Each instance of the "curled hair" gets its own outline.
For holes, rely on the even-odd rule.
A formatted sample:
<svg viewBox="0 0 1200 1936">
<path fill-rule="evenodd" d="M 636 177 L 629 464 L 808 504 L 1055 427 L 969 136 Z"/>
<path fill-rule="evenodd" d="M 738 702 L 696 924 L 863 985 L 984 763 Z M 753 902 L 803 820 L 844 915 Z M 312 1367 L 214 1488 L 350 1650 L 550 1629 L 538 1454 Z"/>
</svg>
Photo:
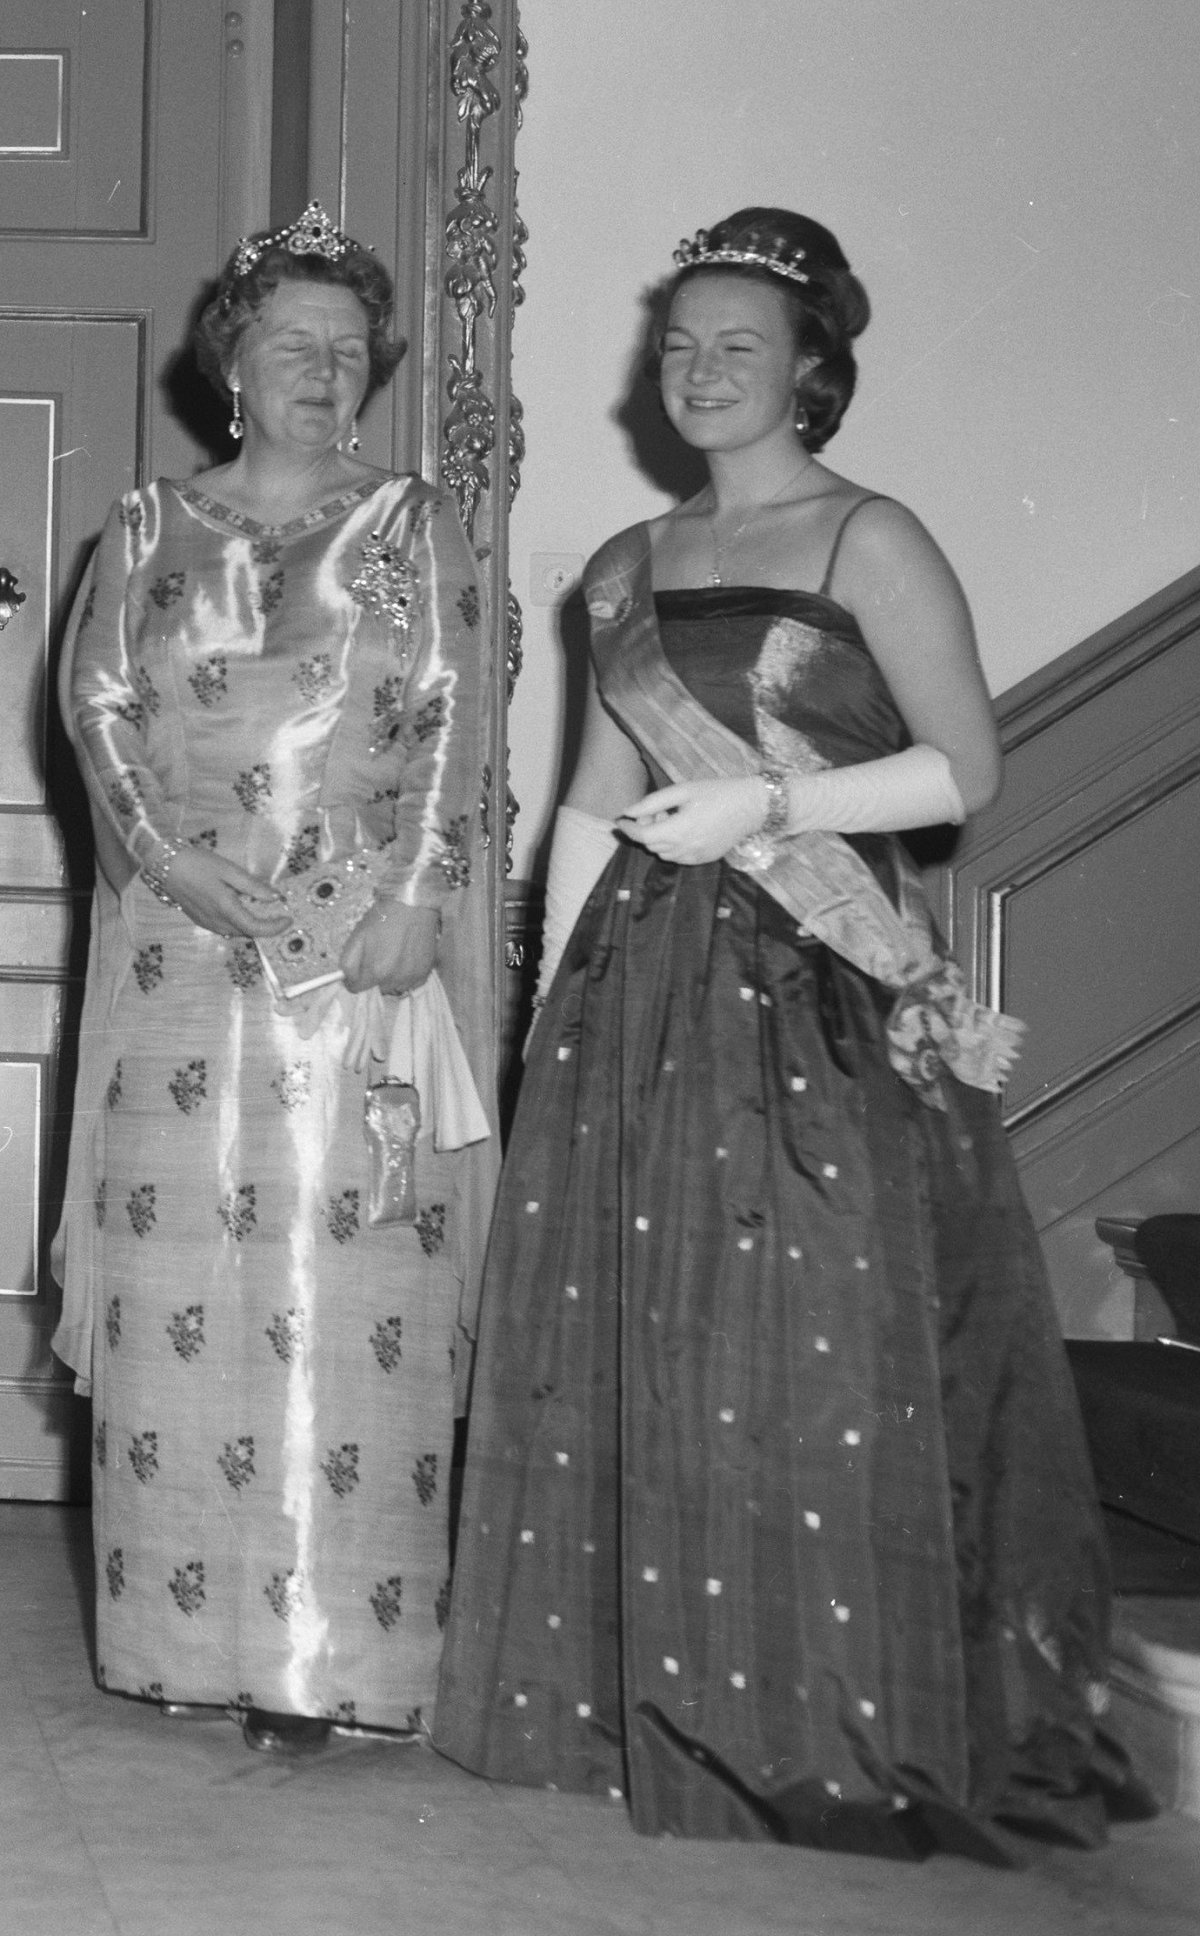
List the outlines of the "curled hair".
<svg viewBox="0 0 1200 1936">
<path fill-rule="evenodd" d="M 391 335 L 394 300 L 393 281 L 386 270 L 369 251 L 353 243 L 337 261 L 318 254 L 294 255 L 283 244 L 267 248 L 254 264 L 242 275 L 235 274 L 236 249 L 222 271 L 215 297 L 203 308 L 192 335 L 198 365 L 217 389 L 229 392 L 227 373 L 246 330 L 272 292 L 284 281 L 327 284 L 347 288 L 361 303 L 368 321 L 369 387 L 372 391 L 387 383 L 408 346 Z"/>
<path fill-rule="evenodd" d="M 834 233 L 812 219 L 788 210 L 766 206 L 741 209 L 707 230 L 707 246 L 713 249 L 744 249 L 790 261 L 802 253 L 803 284 L 757 264 L 687 264 L 670 283 L 669 297 L 698 274 L 734 275 L 778 289 L 785 302 L 799 354 L 816 360 L 797 385 L 796 398 L 808 421 L 800 440 L 809 451 L 819 451 L 835 434 L 854 393 L 858 367 L 850 344 L 868 324 L 871 310 L 865 288 L 851 270 Z"/>
</svg>

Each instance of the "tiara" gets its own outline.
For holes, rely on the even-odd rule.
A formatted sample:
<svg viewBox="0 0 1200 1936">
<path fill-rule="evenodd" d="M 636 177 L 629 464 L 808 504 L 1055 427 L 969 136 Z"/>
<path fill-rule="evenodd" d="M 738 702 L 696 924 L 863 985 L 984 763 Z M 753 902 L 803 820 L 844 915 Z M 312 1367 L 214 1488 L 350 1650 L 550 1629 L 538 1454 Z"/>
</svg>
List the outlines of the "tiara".
<svg viewBox="0 0 1200 1936">
<path fill-rule="evenodd" d="M 746 266 L 760 268 L 802 284 L 807 283 L 810 278 L 799 265 L 805 259 L 805 250 L 798 248 L 774 253 L 748 248 L 710 246 L 708 230 L 699 229 L 693 241 L 682 237 L 679 247 L 673 252 L 673 260 L 682 268 L 718 265 Z"/>
<path fill-rule="evenodd" d="M 234 278 L 244 277 L 267 252 L 281 246 L 295 256 L 316 255 L 335 262 L 360 245 L 335 226 L 318 201 L 313 199 L 294 223 L 262 238 L 241 238 L 235 253 L 232 273 Z"/>
</svg>

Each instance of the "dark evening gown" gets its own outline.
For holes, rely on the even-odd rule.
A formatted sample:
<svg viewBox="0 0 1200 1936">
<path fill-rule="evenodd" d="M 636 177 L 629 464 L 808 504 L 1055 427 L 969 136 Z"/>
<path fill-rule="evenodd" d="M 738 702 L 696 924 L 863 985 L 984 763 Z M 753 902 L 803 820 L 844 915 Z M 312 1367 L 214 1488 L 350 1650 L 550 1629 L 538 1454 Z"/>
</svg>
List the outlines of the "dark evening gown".
<svg viewBox="0 0 1200 1936">
<path fill-rule="evenodd" d="M 798 927 L 754 879 L 724 863 L 677 867 L 623 843 L 590 896 L 567 948 L 531 1046 L 489 1257 L 455 1580 L 434 1735 L 443 1751 L 484 1776 L 612 1796 L 643 1833 L 766 1839 L 910 1857 L 950 1848 L 996 1863 L 1015 1859 L 1011 1826 L 1087 1845 L 1104 1839 L 1105 1801 L 1132 1809 L 1126 1764 L 1096 1730 L 1105 1705 L 1108 1571 L 1086 1452 L 1037 1241 L 1020 1194 L 995 1097 L 947 1078 L 944 1109 L 931 1106 L 889 1066 L 884 1031 L 892 994 Z M 903 724 L 853 618 L 824 595 L 722 587 L 655 596 L 662 655 L 695 700 L 749 741 L 780 722 L 836 765 L 878 757 L 907 743 Z M 891 836 L 852 843 L 889 891 L 898 862 Z"/>
</svg>

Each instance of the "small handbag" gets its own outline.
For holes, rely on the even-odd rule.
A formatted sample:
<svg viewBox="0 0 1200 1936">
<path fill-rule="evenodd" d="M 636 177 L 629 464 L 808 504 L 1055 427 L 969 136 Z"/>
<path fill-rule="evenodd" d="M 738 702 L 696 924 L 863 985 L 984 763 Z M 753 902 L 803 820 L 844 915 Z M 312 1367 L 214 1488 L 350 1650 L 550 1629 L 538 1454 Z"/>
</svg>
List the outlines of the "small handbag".
<svg viewBox="0 0 1200 1936">
<path fill-rule="evenodd" d="M 415 1081 L 415 1029 L 410 998 L 401 999 L 384 1076 L 367 1087 L 364 1099 L 364 1131 L 369 1153 L 367 1221 L 370 1226 L 415 1222 L 417 1213 L 416 1182 L 416 1143 L 421 1124 L 420 1098 Z M 406 1053 L 399 1051 L 398 1036 L 407 1032 Z M 392 1073 L 398 1068 L 407 1074 Z"/>
<path fill-rule="evenodd" d="M 416 1141 L 421 1122 L 420 1101 L 415 1084 L 395 1078 L 387 1078 L 368 1087 L 364 1099 L 364 1129 L 369 1155 L 367 1221 L 370 1226 L 415 1222 L 417 1211 L 416 1184 Z"/>
</svg>

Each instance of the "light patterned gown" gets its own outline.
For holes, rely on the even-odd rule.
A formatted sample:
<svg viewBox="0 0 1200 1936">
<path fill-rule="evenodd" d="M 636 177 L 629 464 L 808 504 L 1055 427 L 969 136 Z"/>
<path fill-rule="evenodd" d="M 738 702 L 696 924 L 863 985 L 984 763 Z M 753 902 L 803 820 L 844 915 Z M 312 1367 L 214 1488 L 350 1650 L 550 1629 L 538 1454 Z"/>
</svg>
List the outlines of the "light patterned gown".
<svg viewBox="0 0 1200 1936">
<path fill-rule="evenodd" d="M 416 1223 L 370 1226 L 363 1073 L 346 1065 L 353 1004 L 338 996 L 320 1021 L 274 1005 L 253 941 L 210 934 L 152 895 L 136 870 L 170 838 L 213 849 L 273 882 L 365 847 L 379 852 L 388 893 L 443 913 L 442 974 L 482 1092 L 487 1093 L 489 1007 L 478 819 L 487 670 L 477 575 L 452 504 L 414 477 L 363 485 L 284 527 L 263 527 L 187 486 L 162 481 L 114 506 L 73 620 L 63 694 L 93 808 L 100 859 L 66 1210 L 57 1246 L 66 1297 L 56 1347 L 93 1391 L 99 1673 L 106 1687 L 153 1698 L 256 1706 L 391 1727 L 417 1726 L 434 1690 L 448 1588 L 447 1511 L 454 1375 L 486 1191 L 487 1148 L 439 1154 L 426 1134 L 418 1145 Z"/>
</svg>

